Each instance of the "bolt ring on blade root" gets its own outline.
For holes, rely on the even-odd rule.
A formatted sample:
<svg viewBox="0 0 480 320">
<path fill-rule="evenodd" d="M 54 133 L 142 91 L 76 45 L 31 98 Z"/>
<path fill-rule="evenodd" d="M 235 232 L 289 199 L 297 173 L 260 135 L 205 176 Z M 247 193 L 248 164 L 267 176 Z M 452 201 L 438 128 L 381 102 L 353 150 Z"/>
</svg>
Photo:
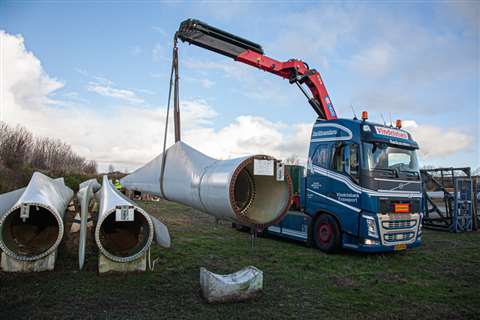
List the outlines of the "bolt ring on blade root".
<svg viewBox="0 0 480 320">
<path fill-rule="evenodd" d="M 254 201 L 256 192 L 255 191 L 255 184 L 252 176 L 250 172 L 246 170 L 241 170 L 236 178 L 237 181 L 234 183 L 235 188 L 233 191 L 235 200 L 234 204 L 236 208 L 234 209 L 239 210 L 240 215 L 245 216 Z M 242 183 L 244 185 L 239 187 L 238 183 Z"/>
<path fill-rule="evenodd" d="M 62 219 L 55 208 L 44 204 L 36 203 L 29 203 L 15 206 L 5 213 L 0 220 L 0 247 L 7 255 L 12 257 L 17 260 L 24 261 L 33 261 L 38 260 L 47 256 L 57 249 L 62 240 L 64 232 L 64 225 Z M 33 225 L 24 222 L 16 223 L 20 218 L 15 216 L 15 214 L 20 215 L 21 207 L 27 205 L 32 208 L 30 215 L 27 219 L 34 219 L 33 215 L 38 214 L 48 214 L 49 222 L 57 222 L 53 225 L 40 226 L 36 231 L 28 230 L 22 230 L 16 231 L 16 228 L 29 227 Z M 39 242 L 43 239 L 38 239 L 38 236 L 45 232 L 52 234 L 51 227 L 53 227 L 57 235 L 54 241 L 47 236 L 45 241 L 45 235 L 43 240 L 47 243 L 48 247 L 44 252 L 36 253 L 34 248 L 29 248 L 33 255 L 18 253 L 8 246 L 17 246 L 17 250 L 27 252 L 29 249 L 24 242 L 28 242 L 28 244 L 34 246 L 34 242 Z M 16 235 L 22 234 L 23 235 L 32 233 L 33 237 L 29 240 L 23 239 L 17 239 Z M 41 219 L 43 223 L 46 219 Z M 21 223 L 25 223 L 24 227 Z"/>
<path fill-rule="evenodd" d="M 136 206 L 134 210 L 134 215 L 135 219 L 143 219 L 146 224 L 140 225 L 140 228 L 146 228 L 148 229 L 143 231 L 148 233 L 148 235 L 145 242 L 145 239 L 140 250 L 133 254 L 132 255 L 124 256 L 117 255 L 112 253 L 106 248 L 102 242 L 102 240 L 105 241 L 105 236 L 103 231 L 102 224 L 108 219 L 107 224 L 111 219 L 115 220 L 115 214 L 116 208 L 111 209 L 110 211 L 103 215 L 101 219 L 97 223 L 95 230 L 95 240 L 98 247 L 101 253 L 109 259 L 113 261 L 123 263 L 133 261 L 139 258 L 146 253 L 151 245 L 153 240 L 154 232 L 153 223 L 149 215 L 142 209 Z M 117 222 L 120 223 L 132 223 L 130 222 Z M 138 241 L 137 244 L 138 247 Z"/>
<path fill-rule="evenodd" d="M 278 216 L 272 221 L 260 222 L 252 220 L 248 215 L 249 210 L 254 210 L 255 203 L 259 196 L 258 192 L 259 188 L 252 173 L 254 159 L 269 160 L 275 161 L 275 159 L 269 156 L 263 155 L 256 155 L 245 160 L 237 167 L 233 173 L 230 181 L 229 194 L 232 207 L 238 219 L 239 220 L 247 225 L 255 225 L 256 227 L 263 228 L 264 226 L 273 224 L 281 220 L 287 212 L 290 206 L 292 192 L 291 187 L 291 180 L 287 172 L 285 172 L 285 182 L 287 185 L 288 198 L 285 203 Z M 275 176 L 271 177 L 263 177 L 263 179 L 272 179 L 276 183 L 283 183 L 276 180 Z M 247 192 L 246 197 L 242 193 Z"/>
</svg>

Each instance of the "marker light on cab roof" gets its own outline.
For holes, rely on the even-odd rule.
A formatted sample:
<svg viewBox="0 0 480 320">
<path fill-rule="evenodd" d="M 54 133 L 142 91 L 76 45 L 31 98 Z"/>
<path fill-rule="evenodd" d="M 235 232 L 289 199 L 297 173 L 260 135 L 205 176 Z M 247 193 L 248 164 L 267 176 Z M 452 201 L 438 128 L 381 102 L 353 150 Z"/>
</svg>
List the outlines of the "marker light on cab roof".
<svg viewBox="0 0 480 320">
<path fill-rule="evenodd" d="M 396 122 L 396 127 L 399 129 L 401 129 L 402 125 L 402 121 L 399 119 L 397 119 Z"/>
<path fill-rule="evenodd" d="M 366 111 L 362 111 L 362 120 L 364 120 L 364 121 L 368 119 L 368 112 Z"/>
</svg>

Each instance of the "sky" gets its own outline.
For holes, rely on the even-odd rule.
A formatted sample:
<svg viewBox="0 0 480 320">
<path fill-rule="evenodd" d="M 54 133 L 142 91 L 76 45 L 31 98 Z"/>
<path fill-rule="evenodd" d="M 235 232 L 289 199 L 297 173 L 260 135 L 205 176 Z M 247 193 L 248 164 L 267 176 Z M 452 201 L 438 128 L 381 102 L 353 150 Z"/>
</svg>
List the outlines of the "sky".
<svg viewBox="0 0 480 320">
<path fill-rule="evenodd" d="M 88 160 L 97 160 L 101 172 L 112 164 L 117 170 L 128 171 L 137 168 L 162 152 L 173 36 L 182 20 L 194 18 L 261 44 L 267 56 L 284 61 L 293 58 L 301 59 L 320 72 L 338 115 L 348 119 L 366 109 L 371 120 L 382 123 L 402 119 L 406 130 L 410 131 L 420 145 L 419 156 L 422 165 L 480 167 L 480 131 L 480 75 L 480 1 L 423 2 L 419 1 L 349 2 L 245 2 L 209 1 L 183 2 L 7 1 L 0 0 L 0 119 L 11 125 L 22 124 L 36 135 L 58 138 L 72 145 L 73 149 Z M 307 157 L 310 134 L 316 115 L 300 91 L 285 80 L 201 48 L 179 43 L 182 140 L 207 155 L 223 159 L 258 153 L 269 154 L 282 159 L 295 158 L 303 163 Z M 173 130 L 169 128 L 168 144 L 173 143 Z"/>
</svg>

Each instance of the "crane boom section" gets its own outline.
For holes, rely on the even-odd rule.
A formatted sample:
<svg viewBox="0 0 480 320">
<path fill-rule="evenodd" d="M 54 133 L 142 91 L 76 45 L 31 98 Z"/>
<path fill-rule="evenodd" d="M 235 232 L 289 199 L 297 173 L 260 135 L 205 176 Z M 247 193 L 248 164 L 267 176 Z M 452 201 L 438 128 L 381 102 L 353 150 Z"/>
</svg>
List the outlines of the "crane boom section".
<svg viewBox="0 0 480 320">
<path fill-rule="evenodd" d="M 264 55 L 263 48 L 258 44 L 211 26 L 198 20 L 189 19 L 182 22 L 179 29 L 176 34 L 176 38 L 181 40 L 221 54 L 238 61 L 268 72 L 275 74 L 289 80 L 289 82 L 298 84 L 302 91 L 307 97 L 311 106 L 321 119 L 330 120 L 337 118 L 334 108 L 319 72 L 314 69 L 310 69 L 306 63 L 300 60 L 293 59 L 284 62 L 276 60 Z M 311 97 L 307 95 L 302 86 L 304 83 L 311 91 Z"/>
</svg>

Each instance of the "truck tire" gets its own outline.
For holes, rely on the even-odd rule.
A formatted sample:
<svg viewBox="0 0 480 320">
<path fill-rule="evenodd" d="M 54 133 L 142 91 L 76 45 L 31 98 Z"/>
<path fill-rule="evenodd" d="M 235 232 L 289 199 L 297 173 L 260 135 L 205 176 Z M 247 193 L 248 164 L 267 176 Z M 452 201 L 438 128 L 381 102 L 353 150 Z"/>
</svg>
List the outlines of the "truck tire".
<svg viewBox="0 0 480 320">
<path fill-rule="evenodd" d="M 334 253 L 339 251 L 341 247 L 341 235 L 339 226 L 336 220 L 331 216 L 327 214 L 321 214 L 315 221 L 313 232 L 313 241 L 316 247 L 322 251 L 328 253 Z"/>
</svg>

